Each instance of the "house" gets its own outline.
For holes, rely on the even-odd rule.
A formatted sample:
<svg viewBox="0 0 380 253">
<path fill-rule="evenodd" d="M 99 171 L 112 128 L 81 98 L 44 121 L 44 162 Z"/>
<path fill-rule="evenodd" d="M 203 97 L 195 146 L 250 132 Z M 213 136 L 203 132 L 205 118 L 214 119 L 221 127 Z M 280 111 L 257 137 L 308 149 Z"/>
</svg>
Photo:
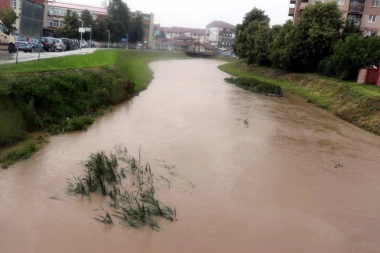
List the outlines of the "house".
<svg viewBox="0 0 380 253">
<path fill-rule="evenodd" d="M 186 54 L 190 56 L 205 57 L 209 57 L 214 55 L 214 48 L 212 45 L 208 43 L 193 42 L 189 44 L 186 50 Z"/>
<path fill-rule="evenodd" d="M 214 21 L 212 22 L 206 26 L 206 42 L 209 43 L 216 48 L 218 48 L 224 50 L 228 50 L 232 51 L 234 43 L 234 39 L 236 34 L 236 28 L 235 26 L 230 24 L 223 21 Z"/>
<path fill-rule="evenodd" d="M 182 27 L 161 27 L 161 30 L 163 30 L 167 39 L 173 39 L 176 37 L 181 36 L 185 36 L 190 38 L 196 41 L 198 41 L 202 43 L 205 42 L 205 29 L 190 28 Z"/>
</svg>

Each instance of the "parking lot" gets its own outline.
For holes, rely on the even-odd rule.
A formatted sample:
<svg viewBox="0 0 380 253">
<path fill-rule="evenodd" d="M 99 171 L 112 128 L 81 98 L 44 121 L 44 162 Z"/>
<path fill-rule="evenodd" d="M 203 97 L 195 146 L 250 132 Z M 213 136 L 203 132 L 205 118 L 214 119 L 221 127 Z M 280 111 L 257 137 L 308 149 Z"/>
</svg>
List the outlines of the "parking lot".
<svg viewBox="0 0 380 253">
<path fill-rule="evenodd" d="M 48 58 L 59 57 L 78 54 L 86 54 L 91 53 L 98 49 L 95 48 L 84 48 L 80 50 L 67 51 L 63 52 L 41 52 L 40 55 L 40 59 L 44 59 Z M 0 64 L 4 64 L 15 63 L 16 61 L 16 53 L 11 54 L 6 51 L 0 51 Z M 23 62 L 27 61 L 38 60 L 38 56 L 39 54 L 38 52 L 32 53 L 19 52 L 18 55 L 18 62 Z"/>
</svg>

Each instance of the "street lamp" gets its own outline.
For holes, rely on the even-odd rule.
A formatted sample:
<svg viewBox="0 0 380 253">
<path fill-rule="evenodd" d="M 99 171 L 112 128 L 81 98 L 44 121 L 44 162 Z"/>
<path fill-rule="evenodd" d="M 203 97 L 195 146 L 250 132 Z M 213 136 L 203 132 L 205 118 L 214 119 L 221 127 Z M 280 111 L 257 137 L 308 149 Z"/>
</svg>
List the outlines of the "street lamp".
<svg viewBox="0 0 380 253">
<path fill-rule="evenodd" d="M 110 30 L 107 29 L 108 35 L 108 47 L 109 49 L 110 37 Z"/>
<path fill-rule="evenodd" d="M 128 49 L 128 34 L 126 34 L 126 49 Z"/>
<path fill-rule="evenodd" d="M 81 36 L 80 41 L 80 51 L 82 47 L 82 42 L 83 30 L 84 29 L 83 24 L 83 20 L 80 19 L 78 20 L 82 22 L 82 26 L 81 27 L 82 29 L 80 29 Z"/>
<path fill-rule="evenodd" d="M 90 49 L 92 46 L 92 25 L 89 25 L 90 29 Z"/>
</svg>

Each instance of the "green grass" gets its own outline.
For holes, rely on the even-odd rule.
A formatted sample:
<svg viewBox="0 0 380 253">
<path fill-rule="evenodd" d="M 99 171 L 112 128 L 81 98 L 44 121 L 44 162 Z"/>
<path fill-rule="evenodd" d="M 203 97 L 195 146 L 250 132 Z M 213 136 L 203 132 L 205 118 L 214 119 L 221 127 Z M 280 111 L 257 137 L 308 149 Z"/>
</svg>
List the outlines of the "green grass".
<svg viewBox="0 0 380 253">
<path fill-rule="evenodd" d="M 221 70 L 238 77 L 254 78 L 259 81 L 281 86 L 282 90 L 303 98 L 308 102 L 333 113 L 337 116 L 366 130 L 374 133 L 380 136 L 380 88 L 371 85 L 342 81 L 338 79 L 329 78 L 315 74 L 287 73 L 283 71 L 255 65 L 246 65 L 243 61 L 236 60 L 220 66 Z"/>
<path fill-rule="evenodd" d="M 148 65 L 151 61 L 188 58 L 182 53 L 160 52 L 112 49 L 114 50 L 98 50 L 91 54 L 53 58 L 30 62 L 22 62 L 18 64 L 12 64 L 0 65 L 0 148 L 12 145 L 24 139 L 28 133 L 36 131 L 49 131 L 54 134 L 71 131 L 84 130 L 93 123 L 95 115 L 100 115 L 110 106 L 123 102 L 147 87 L 153 78 L 153 74 Z"/>
<path fill-rule="evenodd" d="M 38 150 L 38 146 L 36 142 L 32 141 L 28 141 L 20 147 L 10 150 L 1 155 L 0 161 L 2 168 L 7 168 L 11 165 L 18 161 L 27 159 L 28 158 L 34 153 Z"/>
</svg>

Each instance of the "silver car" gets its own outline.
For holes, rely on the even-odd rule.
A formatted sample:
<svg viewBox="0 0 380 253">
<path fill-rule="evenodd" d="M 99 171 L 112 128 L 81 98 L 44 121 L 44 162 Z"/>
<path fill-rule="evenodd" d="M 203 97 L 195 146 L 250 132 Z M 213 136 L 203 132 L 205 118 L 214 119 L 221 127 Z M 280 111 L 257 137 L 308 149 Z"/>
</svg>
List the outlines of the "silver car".
<svg viewBox="0 0 380 253">
<path fill-rule="evenodd" d="M 66 51 L 66 44 L 61 40 L 63 39 L 53 38 L 51 39 L 53 40 L 56 47 L 56 50 L 63 52 Z"/>
</svg>

